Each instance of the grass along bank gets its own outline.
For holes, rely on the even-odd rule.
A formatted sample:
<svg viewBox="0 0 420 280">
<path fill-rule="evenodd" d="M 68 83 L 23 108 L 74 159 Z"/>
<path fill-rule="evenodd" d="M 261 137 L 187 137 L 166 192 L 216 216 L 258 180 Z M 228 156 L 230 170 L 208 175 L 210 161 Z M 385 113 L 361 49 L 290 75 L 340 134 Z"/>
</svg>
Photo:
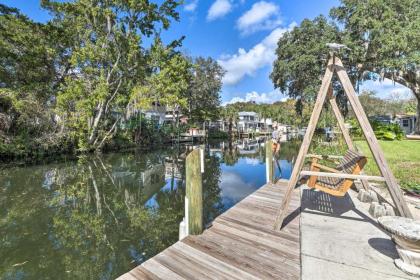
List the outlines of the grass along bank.
<svg viewBox="0 0 420 280">
<path fill-rule="evenodd" d="M 413 189 L 420 190 L 420 141 L 405 140 L 397 141 L 386 141 L 380 140 L 379 143 L 385 155 L 385 157 L 394 175 L 403 189 Z M 366 174 L 373 175 L 381 175 L 370 151 L 366 141 L 356 141 L 355 144 L 368 158 L 368 162 L 364 169 Z"/>
</svg>

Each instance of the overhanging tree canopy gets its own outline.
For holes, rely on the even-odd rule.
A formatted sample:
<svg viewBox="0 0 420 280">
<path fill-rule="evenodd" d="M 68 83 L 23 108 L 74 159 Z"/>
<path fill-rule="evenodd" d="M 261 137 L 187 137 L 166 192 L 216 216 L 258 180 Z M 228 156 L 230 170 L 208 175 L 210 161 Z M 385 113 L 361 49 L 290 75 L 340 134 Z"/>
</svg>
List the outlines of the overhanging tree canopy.
<svg viewBox="0 0 420 280">
<path fill-rule="evenodd" d="M 346 174 L 347 167 L 343 166 L 341 170 L 335 170 L 334 173 L 310 172 L 301 172 L 318 121 L 327 96 L 333 100 L 336 98 L 332 95 L 331 83 L 334 72 L 337 75 L 351 106 L 356 113 L 356 117 L 361 127 L 373 156 L 381 173 L 382 177 L 376 178 L 385 181 L 398 211 L 401 216 L 412 218 L 412 215 L 404 199 L 400 188 L 388 165 L 384 155 L 381 149 L 366 115 L 353 87 L 342 61 L 332 53 L 332 57 L 329 60 L 322 81 L 307 129 L 303 140 L 291 175 L 288 183 L 288 187 L 281 204 L 278 213 L 274 226 L 275 229 L 280 229 L 283 223 L 291 197 L 293 191 L 301 175 L 311 175 L 329 177 L 349 178 L 349 174 Z M 353 146 L 342 117 L 334 101 L 332 103 L 333 109 L 339 123 L 349 149 L 352 150 Z M 344 195 L 335 189 L 330 192 L 335 195 Z M 363 177 L 351 175 L 355 179 L 365 179 Z M 350 164 L 347 161 L 346 165 Z M 372 180 L 372 176 L 369 176 Z"/>
<path fill-rule="evenodd" d="M 320 79 L 319 74 L 325 64 L 326 43 L 334 42 L 346 44 L 352 50 L 343 54 L 343 60 L 348 67 L 350 79 L 356 87 L 360 81 L 371 79 L 377 79 L 377 74 L 382 78 L 388 78 L 411 89 L 415 97 L 420 101 L 420 51 L 420 6 L 416 0 L 409 0 L 396 1 L 388 0 L 383 1 L 367 0 L 363 1 L 351 0 L 342 0 L 340 6 L 331 10 L 331 17 L 337 21 L 338 25 L 321 16 L 312 21 L 308 20 L 302 21 L 301 25 L 284 35 L 278 42 L 277 56 L 271 76 L 274 86 L 286 93 L 291 97 L 299 100 L 303 103 L 313 102 L 315 91 L 314 87 Z M 420 113 L 420 102 L 418 102 L 417 109 L 418 120 Z M 417 132 L 420 133 L 420 121 L 417 121 Z"/>
</svg>

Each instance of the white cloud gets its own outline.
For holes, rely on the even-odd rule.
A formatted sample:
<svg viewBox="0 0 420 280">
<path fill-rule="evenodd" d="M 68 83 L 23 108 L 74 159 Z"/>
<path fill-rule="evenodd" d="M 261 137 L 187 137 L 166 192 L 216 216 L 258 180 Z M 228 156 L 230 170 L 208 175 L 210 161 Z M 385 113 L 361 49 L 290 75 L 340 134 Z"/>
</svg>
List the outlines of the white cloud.
<svg viewBox="0 0 420 280">
<path fill-rule="evenodd" d="M 383 99 L 404 100 L 409 99 L 413 97 L 413 95 L 410 89 L 397 83 L 396 83 L 389 79 L 385 79 L 381 80 L 377 79 L 373 80 L 364 81 L 361 85 L 359 89 L 360 93 L 364 90 L 371 90 L 376 92 L 377 96 Z"/>
<path fill-rule="evenodd" d="M 393 100 L 407 100 L 413 98 L 414 96 L 412 92 L 409 88 L 403 87 L 399 88 L 393 89 L 388 93 L 388 95 L 386 98 Z"/>
<path fill-rule="evenodd" d="M 280 11 L 279 7 L 273 3 L 264 1 L 260 1 L 252 5 L 251 9 L 244 13 L 237 21 L 237 27 L 242 35 L 253 33 L 257 31 L 264 30 L 270 30 L 277 27 L 281 24 Z"/>
<path fill-rule="evenodd" d="M 260 164 L 260 161 L 258 159 L 254 158 L 245 158 L 245 163 L 249 165 L 256 166 Z"/>
<path fill-rule="evenodd" d="M 239 102 L 245 102 L 266 103 L 271 103 L 269 104 L 279 101 L 283 101 L 287 99 L 280 91 L 276 90 L 266 93 L 259 93 L 255 91 L 250 92 L 245 94 L 245 97 L 235 97 L 230 100 L 230 101 L 223 103 L 223 106 Z"/>
<path fill-rule="evenodd" d="M 245 182 L 239 174 L 234 172 L 223 172 L 221 176 L 219 185 L 221 190 L 223 203 L 226 205 L 231 205 L 242 199 L 251 193 L 255 191 L 255 186 L 248 182 Z"/>
<path fill-rule="evenodd" d="M 285 32 L 290 30 L 297 25 L 295 23 L 291 23 L 288 28 L 276 28 L 266 37 L 259 43 L 253 47 L 248 51 L 242 48 L 239 49 L 237 54 L 231 55 L 225 55 L 221 56 L 218 62 L 226 71 L 223 81 L 224 85 L 236 85 L 245 75 L 253 76 L 256 71 L 268 65 L 271 65 L 275 59 L 275 51 L 279 38 L 282 37 Z"/>
<path fill-rule="evenodd" d="M 190 12 L 194 12 L 198 6 L 198 0 L 193 0 L 191 1 L 187 4 L 184 6 L 184 10 Z"/>
<path fill-rule="evenodd" d="M 211 21 L 224 16 L 229 13 L 232 9 L 232 3 L 229 1 L 231 0 L 216 0 L 211 6 L 208 12 L 207 16 L 207 20 L 210 21 Z"/>
</svg>

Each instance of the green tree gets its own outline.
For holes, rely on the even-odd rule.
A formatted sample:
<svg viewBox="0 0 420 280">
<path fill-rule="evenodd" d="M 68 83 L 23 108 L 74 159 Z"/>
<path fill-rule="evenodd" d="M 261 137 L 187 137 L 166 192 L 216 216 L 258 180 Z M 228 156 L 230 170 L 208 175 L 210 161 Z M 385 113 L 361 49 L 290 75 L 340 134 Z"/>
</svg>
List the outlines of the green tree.
<svg viewBox="0 0 420 280">
<path fill-rule="evenodd" d="M 157 39 L 151 50 L 151 62 L 149 66 L 151 67 L 151 74 L 144 81 L 140 81 L 138 85 L 134 89 L 131 98 L 136 106 L 140 108 L 145 108 L 155 102 L 172 110 L 174 122 L 178 127 L 179 119 L 179 112 L 188 108 L 188 99 L 186 95 L 190 81 L 192 77 L 191 71 L 192 65 L 188 59 L 178 52 L 174 51 L 172 46 L 165 47 L 159 39 Z"/>
<path fill-rule="evenodd" d="M 61 30 L 51 25 L 46 25 L 34 22 L 21 14 L 19 10 L 0 4 L 0 78 L 1 76 L 0 88 L 5 88 L 14 90 L 21 94 L 25 92 L 36 95 L 36 97 L 44 99 L 44 101 L 49 98 L 52 91 L 52 85 L 54 81 L 59 75 L 59 70 L 56 66 L 57 53 L 61 50 L 57 35 L 61 34 Z"/>
<path fill-rule="evenodd" d="M 313 102 L 320 85 L 321 76 L 324 72 L 329 49 L 324 45 L 329 42 L 345 43 L 351 50 L 341 54 L 343 60 L 352 81 L 355 86 L 368 79 L 388 78 L 411 89 L 418 101 L 420 97 L 419 88 L 419 70 L 418 66 L 420 61 L 419 51 L 420 43 L 420 8 L 418 1 L 412 0 L 395 1 L 389 0 L 384 1 L 368 0 L 364 1 L 350 0 L 342 0 L 340 6 L 331 10 L 331 15 L 336 22 L 329 23 L 325 17 L 321 16 L 312 21 L 306 19 L 297 27 L 280 38 L 276 52 L 277 56 L 273 70 L 270 76 L 275 87 L 297 100 L 297 110 L 301 112 L 303 104 Z M 346 114 L 346 97 L 338 90 L 339 104 Z M 416 108 L 420 115 L 420 101 Z M 339 89 L 337 81 L 333 80 L 335 87 Z M 420 133 L 420 122 L 417 122 L 417 129 Z"/>
<path fill-rule="evenodd" d="M 404 111 L 402 112 L 409 114 L 415 114 L 416 112 L 416 103 L 417 103 L 415 99 L 413 98 L 404 103 L 403 107 Z"/>
<path fill-rule="evenodd" d="M 417 99 L 417 119 L 420 119 L 420 89 L 419 78 L 420 72 L 419 68 L 420 60 L 420 6 L 417 0 L 406 0 L 398 1 L 386 0 L 382 1 L 370 0 L 363 1 L 351 0 L 342 0 L 340 6 L 331 10 L 331 16 L 344 26 L 343 35 L 343 42 L 352 49 L 352 67 L 357 68 L 360 79 L 372 79 L 372 73 L 379 74 L 381 79 L 387 78 L 409 88 Z M 416 132 L 420 134 L 420 121 L 417 122 Z"/>
<path fill-rule="evenodd" d="M 5 156 L 22 155 L 22 156 L 40 151 L 45 152 L 55 144 L 61 152 L 67 146 L 60 142 L 56 119 L 53 110 L 56 89 L 62 82 L 62 78 L 67 71 L 68 59 L 65 51 L 67 42 L 63 30 L 50 24 L 35 23 L 22 14 L 16 9 L 0 4 L 0 134 L 2 140 L 0 146 L 0 153 Z"/>
<path fill-rule="evenodd" d="M 228 122 L 228 133 L 230 138 L 234 137 L 233 136 L 233 131 L 234 125 L 236 126 L 237 121 L 239 117 L 238 115 L 238 111 L 239 112 L 237 108 L 235 108 L 234 104 L 232 105 L 228 105 L 222 108 L 221 113 L 222 119 L 226 122 Z"/>
<path fill-rule="evenodd" d="M 337 27 L 329 23 L 325 17 L 320 16 L 312 20 L 304 19 L 300 25 L 291 31 L 284 34 L 279 40 L 276 52 L 277 58 L 274 64 L 273 70 L 270 76 L 275 88 L 279 89 L 290 97 L 297 100 L 295 104 L 297 113 L 303 112 L 303 105 L 314 102 L 319 88 L 322 75 L 325 71 L 326 62 L 328 58 L 328 49 L 325 43 L 336 42 L 340 42 L 340 33 Z"/>
<path fill-rule="evenodd" d="M 209 58 L 198 57 L 192 60 L 194 65 L 192 78 L 187 91 L 188 106 L 187 110 L 190 120 L 193 122 L 201 123 L 210 120 L 215 120 L 219 117 L 220 97 L 220 93 L 222 85 L 222 79 L 225 71 L 222 68 L 216 61 L 209 57 Z"/>
<path fill-rule="evenodd" d="M 376 93 L 372 91 L 363 91 L 359 96 L 360 101 L 368 117 L 369 116 L 381 115 L 385 115 L 388 113 L 387 110 L 386 101 L 380 98 L 376 97 Z"/>
<path fill-rule="evenodd" d="M 133 87 L 145 78 L 148 72 L 147 61 L 147 52 L 144 46 L 144 39 L 153 35 L 158 36 L 161 28 L 165 29 L 169 28 L 171 18 L 177 20 L 179 16 L 175 9 L 179 5 L 178 1 L 170 0 L 163 1 L 160 5 L 146 1 L 100 0 L 96 1 L 82 0 L 67 2 L 43 0 L 42 5 L 56 15 L 52 23 L 66 30 L 71 36 L 70 60 L 71 64 L 70 75 L 66 78 L 58 96 L 58 109 L 78 144 L 80 150 L 100 149 L 106 141 L 116 133 L 119 123 L 128 109 L 130 97 Z"/>
<path fill-rule="evenodd" d="M 297 126 L 306 126 L 310 116 L 311 112 L 311 106 L 307 106 L 303 107 L 302 112 L 297 114 L 296 110 L 296 106 L 297 100 L 289 99 L 284 101 L 279 101 L 272 104 L 257 104 L 254 102 L 240 102 L 228 105 L 222 108 L 221 113 L 222 118 L 227 122 L 229 122 L 232 115 L 232 124 L 236 123 L 238 116 L 238 111 L 253 111 L 258 113 L 260 117 L 265 118 L 270 118 L 275 121 L 281 124 L 285 124 Z"/>
</svg>

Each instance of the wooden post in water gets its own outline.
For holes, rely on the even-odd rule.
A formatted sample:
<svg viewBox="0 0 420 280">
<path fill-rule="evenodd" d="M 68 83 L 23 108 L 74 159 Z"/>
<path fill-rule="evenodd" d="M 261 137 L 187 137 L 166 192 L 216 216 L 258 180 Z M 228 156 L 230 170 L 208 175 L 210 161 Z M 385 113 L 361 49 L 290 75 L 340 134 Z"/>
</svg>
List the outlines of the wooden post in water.
<svg viewBox="0 0 420 280">
<path fill-rule="evenodd" d="M 266 182 L 269 183 L 273 183 L 274 175 L 273 155 L 273 149 L 272 151 L 273 142 L 272 140 L 268 140 L 265 144 L 266 148 Z"/>
<path fill-rule="evenodd" d="M 205 145 L 203 144 L 204 145 L 200 145 L 200 169 L 201 173 L 204 173 L 204 167 L 205 163 L 204 165 L 205 159 Z"/>
<path fill-rule="evenodd" d="M 197 235 L 202 233 L 203 229 L 203 212 L 202 183 L 201 166 L 200 153 L 201 155 L 200 149 L 195 149 L 187 156 L 186 161 L 186 196 L 188 200 L 188 221 L 186 221 L 188 224 L 188 234 Z"/>
</svg>

